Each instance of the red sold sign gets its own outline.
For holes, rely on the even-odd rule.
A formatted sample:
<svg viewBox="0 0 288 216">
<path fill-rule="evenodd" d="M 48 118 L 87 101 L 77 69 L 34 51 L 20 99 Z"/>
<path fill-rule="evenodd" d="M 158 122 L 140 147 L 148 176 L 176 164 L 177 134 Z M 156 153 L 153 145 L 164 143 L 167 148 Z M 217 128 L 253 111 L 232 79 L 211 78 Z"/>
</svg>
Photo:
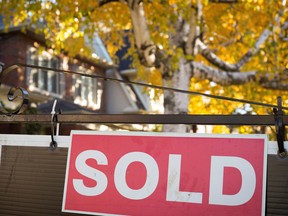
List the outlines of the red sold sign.
<svg viewBox="0 0 288 216">
<path fill-rule="evenodd" d="M 244 216 L 264 216 L 266 179 L 266 136 L 261 135 L 239 136 L 228 135 L 224 136 L 204 136 L 180 135 L 136 133 L 117 134 L 96 134 L 75 132 L 72 136 L 72 143 L 69 151 L 63 202 L 63 211 L 96 215 L 171 216 L 181 215 L 222 216 Z"/>
</svg>

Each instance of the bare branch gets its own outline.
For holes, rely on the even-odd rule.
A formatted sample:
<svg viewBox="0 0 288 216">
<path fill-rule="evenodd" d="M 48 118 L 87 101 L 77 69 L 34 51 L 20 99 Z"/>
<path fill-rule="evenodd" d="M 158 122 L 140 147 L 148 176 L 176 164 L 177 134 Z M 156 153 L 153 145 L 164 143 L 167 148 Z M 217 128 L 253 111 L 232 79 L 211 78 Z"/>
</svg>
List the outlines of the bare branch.
<svg viewBox="0 0 288 216">
<path fill-rule="evenodd" d="M 244 72 L 229 72 L 217 69 L 203 64 L 199 62 L 188 62 L 192 70 L 193 68 L 193 77 L 201 79 L 207 79 L 221 85 L 239 85 L 254 81 L 256 80 L 256 71 Z"/>
<path fill-rule="evenodd" d="M 282 90 L 287 91 L 288 89 L 288 83 L 283 83 L 279 81 L 278 81 L 274 80 L 276 81 L 271 81 L 264 83 L 263 83 L 260 85 L 264 88 L 276 90 Z"/>
<path fill-rule="evenodd" d="M 278 90 L 288 90 L 288 75 L 284 75 L 280 76 L 276 75 L 272 80 L 264 76 L 259 77 L 261 78 L 256 78 L 257 71 L 240 72 L 228 72 L 211 67 L 203 64 L 199 62 L 191 62 L 186 62 L 186 69 L 193 71 L 193 77 L 200 79 L 206 79 L 208 80 L 224 86 L 231 85 L 241 85 L 250 82 L 255 82 L 260 84 L 264 88 Z"/>
<path fill-rule="evenodd" d="M 240 68 L 248 62 L 259 50 L 262 44 L 264 44 L 267 39 L 271 34 L 272 32 L 269 30 L 272 25 L 271 23 L 268 28 L 264 29 L 264 30 L 257 40 L 254 46 L 255 47 L 250 48 L 243 56 L 238 62 L 237 64 L 236 64 L 238 68 Z"/>
<path fill-rule="evenodd" d="M 288 90 L 288 73 L 287 75 L 284 71 L 284 74 L 277 74 L 272 78 L 274 79 L 269 79 L 269 77 L 267 76 L 261 76 L 259 80 L 259 82 L 262 86 L 263 87 L 268 89 L 283 90 Z"/>
<path fill-rule="evenodd" d="M 235 72 L 240 70 L 237 64 L 231 64 L 226 62 L 221 59 L 209 49 L 207 45 L 203 43 L 200 39 L 197 39 L 196 41 L 196 45 L 199 49 L 200 52 L 202 56 L 212 64 L 225 71 Z"/>
</svg>

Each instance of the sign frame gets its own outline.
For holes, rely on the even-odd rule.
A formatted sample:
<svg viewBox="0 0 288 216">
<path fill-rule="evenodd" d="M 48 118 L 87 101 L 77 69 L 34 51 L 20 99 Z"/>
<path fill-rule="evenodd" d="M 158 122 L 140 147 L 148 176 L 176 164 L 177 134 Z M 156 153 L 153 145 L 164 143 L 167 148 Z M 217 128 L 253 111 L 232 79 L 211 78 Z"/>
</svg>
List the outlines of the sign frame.
<svg viewBox="0 0 288 216">
<path fill-rule="evenodd" d="M 82 210 L 73 210 L 65 208 L 66 204 L 67 194 L 67 185 L 68 181 L 69 169 L 71 151 L 73 143 L 73 135 L 94 135 L 118 137 L 124 136 L 135 137 L 161 137 L 174 138 L 176 137 L 198 139 L 196 138 L 223 139 L 227 138 L 230 139 L 259 139 L 263 140 L 263 167 L 262 171 L 263 175 L 262 184 L 262 199 L 261 197 L 262 202 L 261 213 L 259 216 L 265 216 L 266 194 L 266 187 L 267 165 L 268 143 L 268 139 L 267 135 L 263 134 L 250 134 L 246 135 L 240 134 L 200 134 L 178 133 L 167 133 L 145 132 L 106 132 L 84 131 L 71 131 L 71 138 L 72 142 L 69 147 L 67 159 L 67 163 L 65 179 L 62 207 L 62 211 L 65 212 L 84 214 L 99 215 L 110 216 L 123 215 L 127 214 L 110 213 L 106 212 L 93 212 Z"/>
</svg>

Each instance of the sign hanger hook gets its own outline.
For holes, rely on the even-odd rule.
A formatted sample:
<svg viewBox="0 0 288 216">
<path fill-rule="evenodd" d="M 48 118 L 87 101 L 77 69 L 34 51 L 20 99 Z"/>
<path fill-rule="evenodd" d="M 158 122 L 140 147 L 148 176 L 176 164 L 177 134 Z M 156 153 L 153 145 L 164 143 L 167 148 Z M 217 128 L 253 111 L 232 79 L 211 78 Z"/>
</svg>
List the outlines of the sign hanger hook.
<svg viewBox="0 0 288 216">
<path fill-rule="evenodd" d="M 55 99 L 52 107 L 51 116 L 51 135 L 50 150 L 54 151 L 57 147 L 57 143 L 54 138 L 55 130 L 54 126 L 56 122 L 56 137 L 57 136 L 59 135 L 59 123 L 57 123 L 58 122 L 57 115 L 55 111 L 56 103 L 57 103 L 57 99 Z"/>
</svg>

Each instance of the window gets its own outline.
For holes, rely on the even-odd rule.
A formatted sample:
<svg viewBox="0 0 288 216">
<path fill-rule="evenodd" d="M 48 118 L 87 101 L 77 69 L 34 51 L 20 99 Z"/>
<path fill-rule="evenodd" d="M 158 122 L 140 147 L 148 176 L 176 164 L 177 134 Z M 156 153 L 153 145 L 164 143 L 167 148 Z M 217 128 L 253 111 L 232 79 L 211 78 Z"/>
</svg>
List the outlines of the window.
<svg viewBox="0 0 288 216">
<path fill-rule="evenodd" d="M 62 96 L 65 88 L 65 83 L 63 74 L 46 69 L 42 69 L 28 68 L 27 75 L 27 83 L 30 90 L 36 91 L 40 91 L 46 94 L 51 94 L 58 97 Z M 29 47 L 27 55 L 27 63 L 33 65 L 40 66 L 48 68 L 52 68 L 59 69 L 60 67 L 60 61 L 58 58 L 54 58 L 51 54 L 45 51 L 39 54 L 35 47 Z"/>
<path fill-rule="evenodd" d="M 87 77 L 85 76 L 75 75 L 73 76 L 74 94 L 74 98 L 75 98 L 74 102 L 83 106 L 86 106 L 93 109 L 99 109 L 101 104 L 101 98 L 103 90 L 102 86 L 102 82 L 99 81 L 95 78 Z M 75 71 L 86 74 L 92 74 L 92 71 L 81 66 L 75 65 L 74 66 L 73 71 Z"/>
</svg>

